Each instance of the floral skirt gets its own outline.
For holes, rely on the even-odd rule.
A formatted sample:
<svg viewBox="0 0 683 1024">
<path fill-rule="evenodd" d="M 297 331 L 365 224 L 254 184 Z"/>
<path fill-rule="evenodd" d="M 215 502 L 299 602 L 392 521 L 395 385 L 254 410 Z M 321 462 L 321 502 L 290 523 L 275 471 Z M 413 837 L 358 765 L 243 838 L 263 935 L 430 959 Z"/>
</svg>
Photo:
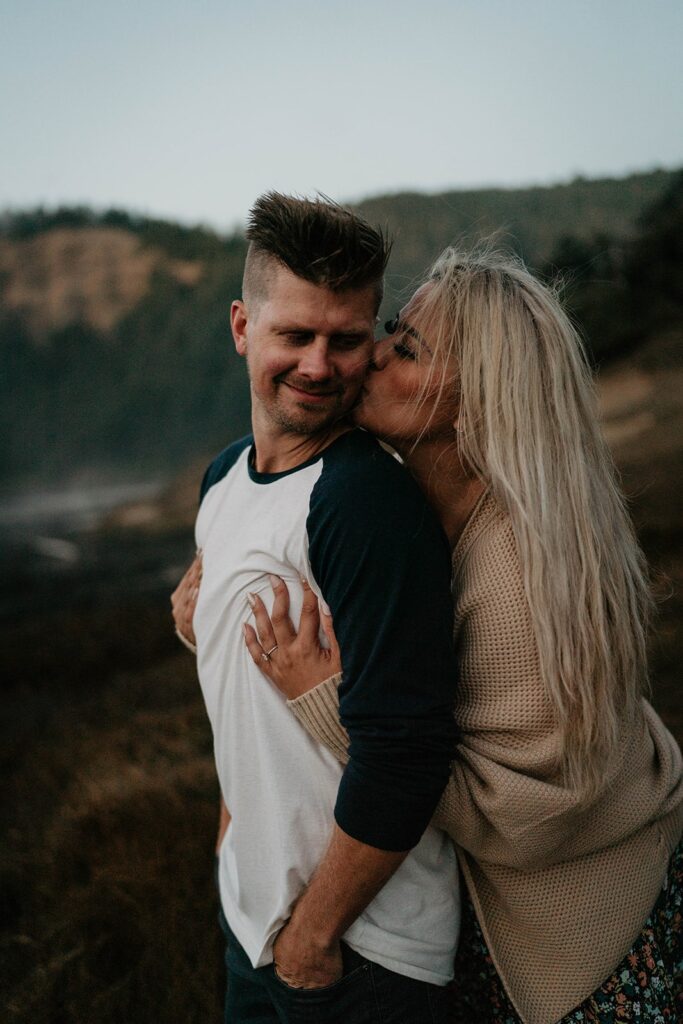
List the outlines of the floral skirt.
<svg viewBox="0 0 683 1024">
<path fill-rule="evenodd" d="M 683 954 L 680 941 L 683 922 L 683 842 L 672 855 L 664 887 L 636 942 L 609 978 L 577 1007 L 565 1016 L 557 1024 L 616 1024 L 620 1022 L 643 1024 L 683 1024 Z M 455 977 L 467 979 L 467 986 L 453 986 L 454 998 L 452 1024 L 520 1024 L 520 1018 L 510 1002 L 493 964 L 470 901 L 464 899 L 461 935 L 455 968 Z"/>
</svg>

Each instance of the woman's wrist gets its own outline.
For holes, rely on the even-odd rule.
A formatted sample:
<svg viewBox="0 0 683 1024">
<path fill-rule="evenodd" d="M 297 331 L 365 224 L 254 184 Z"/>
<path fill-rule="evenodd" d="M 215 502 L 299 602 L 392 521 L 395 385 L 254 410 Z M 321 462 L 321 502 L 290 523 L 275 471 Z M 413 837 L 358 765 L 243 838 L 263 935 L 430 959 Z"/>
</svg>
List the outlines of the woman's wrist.
<svg viewBox="0 0 683 1024">
<path fill-rule="evenodd" d="M 185 647 L 195 655 L 197 654 L 197 648 L 195 644 L 190 640 L 176 627 L 175 629 L 175 633 L 177 637 Z"/>
<path fill-rule="evenodd" d="M 306 703 L 306 698 L 310 698 L 314 693 L 319 700 L 332 699 L 333 706 L 338 707 L 337 689 L 341 682 L 343 673 L 339 672 L 330 676 L 311 687 L 295 697 L 288 699 L 287 704 L 292 707 L 299 707 Z"/>
</svg>

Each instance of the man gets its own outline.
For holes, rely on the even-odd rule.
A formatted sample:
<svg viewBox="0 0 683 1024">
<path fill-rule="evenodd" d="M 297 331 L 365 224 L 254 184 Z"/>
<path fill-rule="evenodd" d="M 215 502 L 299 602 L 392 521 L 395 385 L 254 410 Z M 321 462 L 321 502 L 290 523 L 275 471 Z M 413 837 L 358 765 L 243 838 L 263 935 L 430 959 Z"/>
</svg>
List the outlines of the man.
<svg viewBox="0 0 683 1024">
<path fill-rule="evenodd" d="M 256 203 L 250 218 L 242 300 L 232 303 L 231 324 L 237 351 L 246 359 L 251 388 L 253 436 L 231 445 L 209 466 L 203 482 L 195 536 L 203 552 L 203 578 L 194 620 L 200 680 L 212 726 L 223 805 L 218 877 L 228 948 L 226 1020 L 371 1022 L 383 1020 L 419 1024 L 438 1019 L 457 941 L 459 902 L 455 856 L 448 839 L 427 825 L 447 779 L 455 740 L 451 703 L 456 670 L 451 638 L 450 561 L 446 541 L 424 498 L 402 467 L 366 433 L 351 429 L 346 418 L 360 392 L 370 357 L 388 249 L 381 235 L 351 213 L 325 201 L 305 201 L 269 193 Z M 344 667 L 339 707 L 350 736 L 350 760 L 344 769 L 303 731 L 281 697 L 259 674 L 242 638 L 257 593 L 267 603 L 283 578 L 292 592 L 292 615 L 302 607 L 302 579 L 332 610 Z M 261 656 L 277 658 L 276 648 Z"/>
</svg>

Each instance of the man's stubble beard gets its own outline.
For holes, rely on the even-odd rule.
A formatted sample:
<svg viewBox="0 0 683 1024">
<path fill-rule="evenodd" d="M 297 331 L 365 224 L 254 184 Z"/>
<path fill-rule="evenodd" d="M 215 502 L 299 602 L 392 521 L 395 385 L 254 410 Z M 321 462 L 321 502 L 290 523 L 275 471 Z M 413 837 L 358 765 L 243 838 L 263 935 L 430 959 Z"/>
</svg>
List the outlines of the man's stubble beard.
<svg viewBox="0 0 683 1024">
<path fill-rule="evenodd" d="M 280 407 L 276 397 L 272 403 L 266 403 L 257 396 L 252 385 L 252 402 L 257 402 L 269 420 L 285 433 L 298 437 L 308 437 L 326 433 L 348 418 L 354 403 L 350 403 L 346 409 L 345 403 L 339 402 L 324 415 L 314 406 L 307 410 L 303 407 L 300 416 Z"/>
</svg>

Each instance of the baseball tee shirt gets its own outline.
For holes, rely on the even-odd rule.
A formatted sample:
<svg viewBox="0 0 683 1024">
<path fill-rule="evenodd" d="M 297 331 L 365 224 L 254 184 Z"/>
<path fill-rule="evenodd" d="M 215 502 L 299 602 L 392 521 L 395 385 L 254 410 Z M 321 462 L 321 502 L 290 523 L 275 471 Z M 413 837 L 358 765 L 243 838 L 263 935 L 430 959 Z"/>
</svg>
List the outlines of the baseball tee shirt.
<svg viewBox="0 0 683 1024">
<path fill-rule="evenodd" d="M 215 459 L 205 475 L 196 527 L 196 542 L 203 550 L 203 579 L 194 620 L 200 681 L 213 731 L 216 762 L 222 794 L 232 817 L 219 854 L 219 885 L 224 914 L 255 968 L 272 961 L 272 942 L 325 854 L 334 819 L 348 835 L 383 850 L 411 850 L 406 860 L 345 934 L 345 941 L 367 958 L 409 977 L 444 985 L 451 979 L 461 915 L 457 866 L 451 839 L 428 824 L 448 777 L 456 740 L 453 711 L 457 669 L 453 650 L 449 547 L 440 526 L 412 477 L 370 435 L 356 429 L 344 434 L 312 459 L 286 472 L 266 474 L 255 471 L 252 437 L 236 442 Z M 349 761 L 345 768 L 304 730 L 287 707 L 286 699 L 255 666 L 243 640 L 242 625 L 253 619 L 246 594 L 256 591 L 270 610 L 273 597 L 268 574 L 280 575 L 290 590 L 290 614 L 296 626 L 302 605 L 301 576 L 331 609 L 344 665 L 339 711 L 350 738 Z"/>
</svg>

